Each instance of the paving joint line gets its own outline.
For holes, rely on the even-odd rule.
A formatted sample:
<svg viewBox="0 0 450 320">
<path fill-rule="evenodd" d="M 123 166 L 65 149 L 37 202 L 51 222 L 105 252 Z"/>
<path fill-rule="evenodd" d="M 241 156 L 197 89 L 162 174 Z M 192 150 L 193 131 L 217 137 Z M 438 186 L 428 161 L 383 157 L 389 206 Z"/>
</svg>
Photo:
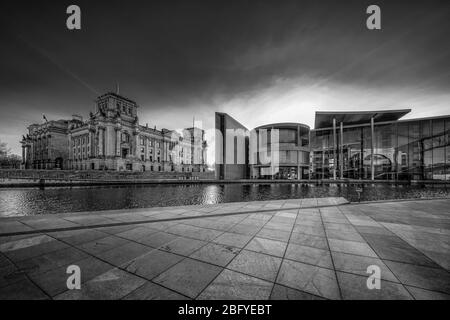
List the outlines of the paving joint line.
<svg viewBox="0 0 450 320">
<path fill-rule="evenodd" d="M 207 229 L 221 232 L 221 234 L 211 239 L 207 240 L 200 240 L 206 243 L 200 247 L 196 249 L 189 255 L 184 255 L 179 253 L 167 251 L 162 249 L 165 246 L 177 240 L 181 237 L 190 239 L 199 240 L 197 239 L 176 234 L 166 231 L 172 227 L 170 226 L 162 230 L 157 231 L 159 232 L 163 232 L 177 236 L 175 239 L 163 244 L 156 248 L 154 248 L 148 245 L 138 242 L 139 239 L 135 240 L 121 237 L 117 234 L 115 236 L 152 248 L 152 250 L 138 257 L 131 260 L 131 261 L 155 251 L 160 251 L 176 255 L 182 258 L 182 259 L 156 275 L 151 279 L 145 279 L 150 282 L 154 284 L 165 288 L 171 291 L 181 295 L 191 300 L 196 299 L 190 297 L 185 294 L 168 287 L 160 283 L 153 281 L 162 274 L 168 270 L 174 267 L 183 261 L 189 259 L 212 265 L 218 267 L 225 268 L 212 263 L 197 259 L 191 257 L 192 254 L 200 250 L 206 246 L 210 244 L 217 244 L 211 241 L 216 239 L 235 226 L 245 220 L 244 218 L 224 230 L 213 229 L 211 228 L 205 228 Z M 121 266 L 116 268 L 118 268 L 133 275 L 139 276 L 138 275 L 128 271 Z M 120 299 L 123 299 L 143 286 L 143 285 L 137 288 Z M 183 223 L 179 223 L 178 225 Z M 242 249 L 236 248 L 240 250 Z"/>
<path fill-rule="evenodd" d="M 273 217 L 274 215 L 271 218 L 264 222 L 264 223 L 258 230 L 245 245 L 245 246 L 241 248 L 237 248 L 239 249 L 239 253 L 224 266 L 220 273 L 219 273 L 202 289 L 194 299 L 195 300 L 197 300 L 200 296 L 225 270 L 233 271 L 231 272 L 236 272 L 238 271 L 232 270 L 227 268 L 231 263 L 245 248 L 256 236 L 264 227 Z M 228 229 L 226 230 L 230 230 L 240 223 L 246 219 L 242 219 L 239 223 L 237 223 Z M 238 272 L 239 273 L 243 274 L 250 277 L 253 277 L 253 276 L 245 274 L 241 272 Z M 268 301 L 270 298 L 270 294 L 267 299 Z M 272 212 L 277 210 L 268 210 Z M 255 278 L 260 279 L 256 277 L 255 277 Z M 268 280 L 263 280 L 266 281 Z"/>
<path fill-rule="evenodd" d="M 140 278 L 146 281 L 139 287 L 118 299 L 120 300 L 124 298 L 128 295 L 140 288 L 148 282 L 153 282 L 151 283 L 157 284 L 150 280 L 137 274 L 130 272 L 122 267 L 125 263 L 119 266 L 117 266 L 110 262 L 84 249 L 80 248 L 75 245 L 65 241 L 63 239 L 59 239 L 47 234 L 49 236 L 53 238 L 57 241 L 64 243 L 71 247 L 84 253 L 91 257 L 109 265 L 112 267 L 111 269 L 101 274 L 100 274 L 83 283 L 85 284 L 90 281 L 103 274 L 111 271 L 112 270 L 117 269 L 136 277 Z M 134 240 L 128 239 L 122 237 L 118 237 L 141 245 L 142 245 L 151 249 L 150 251 L 143 254 L 132 259 L 132 261 L 149 253 L 160 249 L 158 248 L 154 248 L 150 246 L 140 243 Z M 171 291 L 175 292 L 184 296 L 189 299 L 191 298 L 187 296 L 174 290 L 161 285 L 163 287 Z M 55 300 L 54 298 L 71 290 L 66 290 L 50 298 L 51 300 Z M 107 252 L 116 248 L 120 247 L 122 246 L 118 246 L 105 251 L 103 252 Z M 72 263 L 75 263 L 82 260 L 78 260 Z M 171 241 L 175 241 L 175 239 Z"/>
<path fill-rule="evenodd" d="M 105 224 L 83 225 L 69 227 L 44 229 L 38 229 L 16 232 L 4 233 L 0 234 L 0 237 L 23 235 L 44 233 L 62 231 L 67 231 L 96 228 L 109 227 L 128 225 L 148 224 L 152 223 L 173 221 L 184 220 L 199 219 L 213 217 L 219 217 L 246 214 L 259 213 L 279 211 L 283 211 L 307 209 L 330 207 L 340 206 L 344 205 L 348 205 L 348 202 L 343 204 L 334 204 L 319 206 L 288 208 L 269 209 L 246 211 L 214 214 L 208 215 L 179 217 L 162 219 L 148 220 L 140 220 L 125 222 L 127 221 Z M 19 221 L 24 224 L 27 225 L 25 222 Z"/>
<path fill-rule="evenodd" d="M 25 278 L 30 282 L 39 290 L 46 296 L 51 300 L 52 300 L 52 298 L 50 294 L 49 294 L 34 281 L 33 280 L 29 274 L 21 269 L 17 264 L 16 262 L 21 262 L 19 261 L 15 261 L 5 254 L 2 253 L 3 255 L 15 268 L 14 272 L 18 271 L 24 274 Z M 1 288 L 6 288 L 8 287 L 16 284 L 24 280 L 18 280 L 18 281 L 11 283 Z"/>
<path fill-rule="evenodd" d="M 221 234 L 207 241 L 204 245 L 193 251 L 190 255 L 186 256 L 182 255 L 183 254 L 173 253 L 184 258 L 179 261 L 165 270 L 161 272 L 150 280 L 149 281 L 157 285 L 159 285 L 169 289 L 174 292 L 179 293 L 191 300 L 196 300 L 197 297 L 221 274 L 225 268 L 224 266 L 219 266 L 209 262 L 190 257 L 194 253 L 200 250 L 206 246 L 210 244 L 214 244 L 218 245 L 217 243 L 211 242 L 216 239 L 234 227 L 242 222 L 246 218 L 244 218 L 224 230 L 210 229 L 211 230 L 222 231 Z M 214 266 L 222 268 L 218 275 L 213 278 L 200 292 L 196 297 L 192 298 L 183 293 L 177 291 L 169 288 L 161 284 L 153 281 L 158 277 L 165 272 L 186 260 L 186 259 L 190 259 L 204 263 Z M 237 248 L 239 252 L 243 249 Z M 168 243 L 170 243 L 176 240 L 175 239 Z M 229 263 L 234 259 L 233 257 Z M 162 244 L 158 249 L 162 247 Z M 166 229 L 167 231 L 170 227 Z M 171 234 L 173 233 L 167 232 Z M 182 236 L 176 235 L 182 237 Z"/>
<path fill-rule="evenodd" d="M 323 219 L 322 212 L 319 207 L 319 215 L 322 226 L 324 233 L 327 245 L 331 260 L 333 269 L 334 269 L 335 279 L 336 277 L 336 283 L 338 288 L 340 300 L 344 300 L 341 287 L 334 262 L 334 261 L 328 237 Z"/>
<path fill-rule="evenodd" d="M 383 225 L 384 228 L 392 233 L 407 244 L 408 245 L 416 250 L 424 256 L 433 262 L 437 265 L 437 267 L 411 263 L 386 259 L 385 260 L 396 262 L 397 262 L 419 266 L 438 269 L 442 269 L 448 273 L 450 273 L 450 270 L 447 269 L 442 266 L 436 261 L 431 257 L 426 254 L 426 252 L 422 251 L 422 249 L 417 247 L 410 243 L 405 239 L 401 236 L 394 232 L 390 230 Z"/>
<path fill-rule="evenodd" d="M 406 291 L 411 297 L 413 300 L 417 300 L 416 299 L 406 287 L 406 286 L 389 267 L 384 261 L 378 254 L 377 252 L 370 243 L 369 243 L 364 235 L 360 233 L 358 229 L 354 226 L 345 214 L 338 207 L 338 209 L 346 218 L 353 227 L 355 230 L 362 238 L 365 242 L 371 249 L 376 255 L 379 260 L 384 264 L 389 271 L 399 282 L 399 283 Z M 378 222 L 371 217 L 366 215 L 364 212 L 362 212 L 365 216 L 378 223 L 379 225 L 379 222 Z M 382 227 L 389 231 L 384 225 L 382 225 Z M 380 281 L 381 283 L 381 278 Z"/>
<path fill-rule="evenodd" d="M 277 282 L 278 277 L 284 261 L 286 259 L 285 257 L 289 246 L 293 231 L 295 227 L 297 219 L 298 219 L 299 213 L 300 210 L 297 210 L 296 216 L 294 220 L 290 231 L 288 241 L 287 239 L 286 247 L 283 253 L 283 257 L 282 257 L 280 265 L 277 271 L 273 286 L 271 290 L 269 298 L 271 296 L 272 296 L 275 285 Z"/>
</svg>

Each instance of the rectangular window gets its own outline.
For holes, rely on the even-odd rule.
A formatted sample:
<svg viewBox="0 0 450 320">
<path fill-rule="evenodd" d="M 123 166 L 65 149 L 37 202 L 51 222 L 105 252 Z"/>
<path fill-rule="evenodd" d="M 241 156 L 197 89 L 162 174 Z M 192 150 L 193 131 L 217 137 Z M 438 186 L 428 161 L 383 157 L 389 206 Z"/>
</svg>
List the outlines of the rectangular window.
<svg viewBox="0 0 450 320">
<path fill-rule="evenodd" d="M 122 133 L 122 142 L 124 142 L 128 143 L 130 141 L 129 136 L 127 133 Z"/>
<path fill-rule="evenodd" d="M 279 139 L 280 143 L 288 143 L 297 144 L 297 130 L 289 129 L 280 129 L 279 132 Z"/>
<path fill-rule="evenodd" d="M 432 141 L 433 147 L 432 159 L 433 165 L 433 174 L 432 178 L 439 180 L 445 180 L 445 145 L 446 139 L 445 128 L 444 124 L 445 124 L 444 120 L 438 119 L 440 120 L 433 120 L 432 123 L 433 143 Z"/>
<path fill-rule="evenodd" d="M 309 144 L 309 140 L 306 138 L 302 138 L 301 141 L 301 145 L 302 147 L 310 145 Z"/>
</svg>

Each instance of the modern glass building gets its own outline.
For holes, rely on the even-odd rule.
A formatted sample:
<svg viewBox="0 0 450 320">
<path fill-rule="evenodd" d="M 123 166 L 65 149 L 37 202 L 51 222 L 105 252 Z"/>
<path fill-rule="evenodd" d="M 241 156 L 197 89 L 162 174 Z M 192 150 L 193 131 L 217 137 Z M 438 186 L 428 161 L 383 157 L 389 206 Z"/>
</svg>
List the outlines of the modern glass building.
<svg viewBox="0 0 450 320">
<path fill-rule="evenodd" d="M 274 123 L 255 128 L 250 135 L 250 152 L 254 154 L 250 154 L 250 178 L 256 179 L 260 178 L 267 179 L 302 179 L 308 176 L 309 160 L 309 134 L 310 130 L 309 126 L 299 123 Z M 276 145 L 271 141 L 279 141 Z M 274 131 L 277 136 L 274 139 Z"/>
<path fill-rule="evenodd" d="M 401 120 L 402 117 L 409 113 L 410 109 L 396 110 L 343 112 L 316 112 L 314 129 L 310 130 L 308 126 L 300 123 L 276 123 L 257 127 L 245 135 L 250 142 L 246 147 L 244 164 L 250 169 L 239 171 L 239 175 L 228 179 L 284 179 L 333 180 L 346 179 L 369 180 L 450 180 L 450 116 L 443 116 Z M 223 151 L 223 159 L 228 152 L 215 142 Z M 230 171 L 236 165 L 227 162 Z M 272 136 L 275 131 L 277 136 Z"/>
<path fill-rule="evenodd" d="M 445 116 L 419 119 L 399 120 L 412 110 L 403 110 L 358 112 L 316 112 L 315 129 L 311 131 L 310 173 L 312 179 L 356 179 L 415 180 L 450 180 L 450 147 L 449 143 L 450 123 L 450 116 Z"/>
</svg>

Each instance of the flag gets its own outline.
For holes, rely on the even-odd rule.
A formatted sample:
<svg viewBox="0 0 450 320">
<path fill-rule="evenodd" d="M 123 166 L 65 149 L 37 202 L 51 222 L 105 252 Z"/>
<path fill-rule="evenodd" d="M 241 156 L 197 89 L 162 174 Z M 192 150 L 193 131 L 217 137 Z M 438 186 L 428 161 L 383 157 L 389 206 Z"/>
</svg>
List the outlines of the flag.
<svg viewBox="0 0 450 320">
<path fill-rule="evenodd" d="M 48 121 L 46 117 L 44 113 L 43 116 L 43 118 L 47 123 Z"/>
</svg>

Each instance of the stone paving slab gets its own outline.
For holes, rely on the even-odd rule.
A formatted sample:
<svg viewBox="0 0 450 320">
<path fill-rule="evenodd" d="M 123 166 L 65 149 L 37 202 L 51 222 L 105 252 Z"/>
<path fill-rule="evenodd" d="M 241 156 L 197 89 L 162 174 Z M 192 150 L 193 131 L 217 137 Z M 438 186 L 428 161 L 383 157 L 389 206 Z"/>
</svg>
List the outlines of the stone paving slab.
<svg viewBox="0 0 450 320">
<path fill-rule="evenodd" d="M 285 300 L 340 299 L 450 299 L 450 199 L 350 204 L 339 198 L 321 198 L 229 203 L 217 205 L 170 207 L 0 219 L 0 299 L 281 299 Z M 81 268 L 81 290 L 68 290 L 66 270 L 72 264 Z M 378 265 L 381 271 L 381 289 L 367 289 L 367 266 Z"/>
<path fill-rule="evenodd" d="M 195 216 L 199 217 L 225 215 L 233 215 L 237 213 L 258 213 L 269 212 L 274 209 L 285 210 L 323 206 L 330 206 L 348 204 L 347 200 L 341 197 L 336 198 L 324 198 L 320 199 L 320 204 L 317 199 L 294 199 L 263 201 L 226 203 L 211 205 L 202 205 L 148 208 L 141 208 L 129 210 L 113 210 L 89 212 L 83 212 L 56 214 L 45 216 L 38 215 L 32 216 L 2 217 L 0 227 L 0 236 L 10 234 L 35 232 L 39 230 L 46 231 L 53 229 L 69 230 L 72 229 L 81 229 L 88 226 L 95 227 L 129 224 L 140 224 L 145 222 L 180 219 L 188 219 Z M 250 203 L 254 205 L 248 207 Z"/>
</svg>

